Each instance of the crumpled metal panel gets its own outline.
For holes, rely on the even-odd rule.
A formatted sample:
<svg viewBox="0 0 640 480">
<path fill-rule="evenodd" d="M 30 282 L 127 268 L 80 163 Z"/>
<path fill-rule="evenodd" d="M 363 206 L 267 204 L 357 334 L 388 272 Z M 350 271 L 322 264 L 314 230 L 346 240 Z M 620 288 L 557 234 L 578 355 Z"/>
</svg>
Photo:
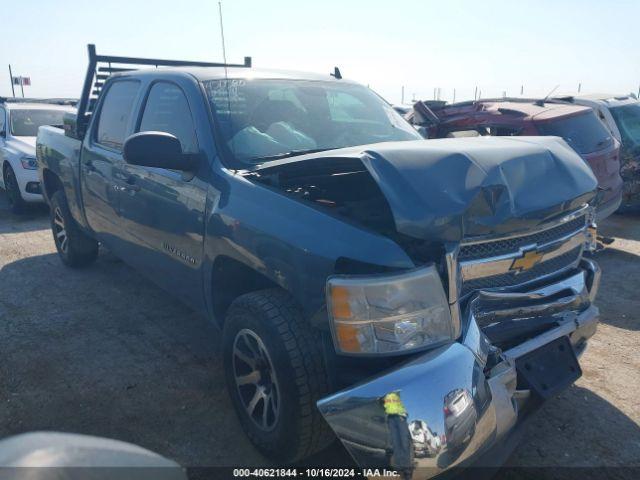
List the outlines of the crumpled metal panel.
<svg viewBox="0 0 640 480">
<path fill-rule="evenodd" d="M 302 156 L 267 164 L 256 170 L 267 172 L 311 161 L 316 168 L 319 160 L 329 163 L 347 159 L 359 159 L 377 182 L 391 209 L 398 232 L 414 238 L 455 242 L 467 237 L 488 236 L 527 231 L 563 213 L 573 210 L 594 199 L 598 183 L 589 167 L 579 155 L 558 137 L 482 137 L 382 143 Z"/>
</svg>

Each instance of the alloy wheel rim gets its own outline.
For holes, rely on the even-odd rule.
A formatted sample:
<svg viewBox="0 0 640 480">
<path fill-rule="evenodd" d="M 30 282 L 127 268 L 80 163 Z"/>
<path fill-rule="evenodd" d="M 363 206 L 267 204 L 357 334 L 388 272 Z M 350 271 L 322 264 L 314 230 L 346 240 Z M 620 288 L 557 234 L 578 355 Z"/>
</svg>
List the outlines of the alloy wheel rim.
<svg viewBox="0 0 640 480">
<path fill-rule="evenodd" d="M 53 221 L 54 233 L 56 242 L 59 246 L 60 250 L 64 253 L 66 253 L 68 248 L 68 237 L 61 212 L 59 207 L 56 207 L 54 211 L 54 217 Z"/>
<path fill-rule="evenodd" d="M 245 411 L 254 424 L 263 431 L 270 431 L 274 429 L 279 418 L 280 402 L 280 393 L 277 379 L 271 358 L 264 344 L 258 335 L 250 329 L 242 329 L 237 334 L 233 343 L 233 372 L 237 391 Z"/>
</svg>

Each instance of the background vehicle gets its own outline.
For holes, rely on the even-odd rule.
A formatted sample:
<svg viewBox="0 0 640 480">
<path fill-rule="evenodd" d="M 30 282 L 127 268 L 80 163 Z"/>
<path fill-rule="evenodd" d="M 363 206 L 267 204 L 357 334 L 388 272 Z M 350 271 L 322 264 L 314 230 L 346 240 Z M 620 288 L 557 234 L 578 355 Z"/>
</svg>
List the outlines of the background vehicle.
<svg viewBox="0 0 640 480">
<path fill-rule="evenodd" d="M 561 137 L 582 156 L 591 167 L 602 191 L 602 197 L 598 206 L 598 219 L 605 218 L 618 209 L 622 198 L 622 179 L 620 175 L 619 142 L 598 121 L 593 111 L 587 107 L 559 104 L 540 100 L 514 99 L 490 99 L 449 104 L 439 101 L 418 103 L 418 107 L 436 117 L 435 121 L 426 115 L 411 113 L 408 118 L 413 123 L 428 127 L 429 138 L 437 138 L 482 135 L 507 136 L 547 135 Z"/>
<path fill-rule="evenodd" d="M 37 174 L 37 167 L 35 155 L 35 145 L 38 128 L 43 125 L 62 125 L 62 117 L 64 113 L 75 111 L 69 105 L 70 101 L 60 100 L 48 100 L 14 99 L 0 98 L 0 164 L 2 171 L 0 178 L 0 186 L 6 190 L 10 208 L 15 214 L 23 211 L 28 203 L 43 201 L 40 185 Z"/>
<path fill-rule="evenodd" d="M 90 45 L 90 63 L 77 117 L 65 116 L 65 129 L 41 127 L 37 144 L 39 171 L 51 209 L 51 225 L 57 250 L 65 264 L 80 268 L 96 259 L 99 242 L 221 327 L 227 387 L 244 430 L 259 450 L 281 461 L 294 461 L 321 449 L 336 436 L 363 467 L 411 457 L 415 449 L 408 425 L 427 424 L 439 447 L 416 461 L 433 474 L 472 459 L 510 434 L 523 411 L 572 383 L 581 374 L 576 357 L 596 328 L 599 312 L 593 304 L 599 281 L 599 267 L 582 253 L 593 246 L 589 232 L 597 183 L 589 167 L 564 141 L 554 138 L 475 138 L 426 141 L 387 104 L 364 86 L 332 76 L 250 69 L 250 61 L 224 68 L 217 64 L 131 71 L 133 65 L 188 66 L 188 62 L 98 56 Z M 405 406 L 380 402 L 392 391 Z M 102 84 L 100 75 L 109 77 L 93 99 L 94 79 Z"/>
<path fill-rule="evenodd" d="M 623 190 L 622 207 L 626 209 L 632 208 L 637 209 L 640 205 L 640 103 L 636 97 L 632 95 L 593 94 L 589 95 L 574 95 L 557 97 L 553 100 L 591 107 L 611 133 L 621 144 L 620 158 L 621 162 L 621 176 L 624 182 Z"/>
</svg>

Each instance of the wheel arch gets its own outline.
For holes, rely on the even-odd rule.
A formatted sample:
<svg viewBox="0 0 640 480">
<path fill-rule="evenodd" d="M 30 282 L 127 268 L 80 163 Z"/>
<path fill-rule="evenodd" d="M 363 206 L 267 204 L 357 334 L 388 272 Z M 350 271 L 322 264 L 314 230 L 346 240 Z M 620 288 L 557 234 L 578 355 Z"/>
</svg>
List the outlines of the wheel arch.
<svg viewBox="0 0 640 480">
<path fill-rule="evenodd" d="M 262 273 L 240 261 L 225 255 L 219 255 L 215 260 L 212 267 L 211 280 L 212 291 L 211 296 L 213 315 L 217 323 L 222 326 L 226 312 L 233 301 L 240 296 L 247 293 L 270 288 L 278 288 L 286 291 L 282 286 Z"/>
<path fill-rule="evenodd" d="M 49 169 L 44 169 L 42 174 L 43 182 L 43 193 L 46 199 L 49 201 L 55 192 L 59 191 L 59 190 L 64 192 L 64 188 L 63 184 L 58 175 L 53 172 Z"/>
</svg>

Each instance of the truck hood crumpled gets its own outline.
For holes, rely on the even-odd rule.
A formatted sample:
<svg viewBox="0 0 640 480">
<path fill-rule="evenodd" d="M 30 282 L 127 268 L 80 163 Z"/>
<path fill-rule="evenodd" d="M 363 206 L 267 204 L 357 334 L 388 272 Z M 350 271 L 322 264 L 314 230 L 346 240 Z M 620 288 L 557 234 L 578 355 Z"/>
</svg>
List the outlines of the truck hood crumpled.
<svg viewBox="0 0 640 480">
<path fill-rule="evenodd" d="M 597 181 L 587 164 L 562 139 L 555 137 L 481 137 L 384 143 L 355 147 L 312 154 L 268 163 L 253 171 L 261 176 L 314 165 L 310 170 L 317 171 L 319 165 L 325 165 L 332 175 L 340 174 L 335 165 L 348 164 L 350 160 L 359 160 L 378 185 L 388 204 L 397 232 L 412 238 L 456 242 L 465 237 L 508 234 L 528 230 L 546 221 L 591 201 L 596 193 Z"/>
</svg>

